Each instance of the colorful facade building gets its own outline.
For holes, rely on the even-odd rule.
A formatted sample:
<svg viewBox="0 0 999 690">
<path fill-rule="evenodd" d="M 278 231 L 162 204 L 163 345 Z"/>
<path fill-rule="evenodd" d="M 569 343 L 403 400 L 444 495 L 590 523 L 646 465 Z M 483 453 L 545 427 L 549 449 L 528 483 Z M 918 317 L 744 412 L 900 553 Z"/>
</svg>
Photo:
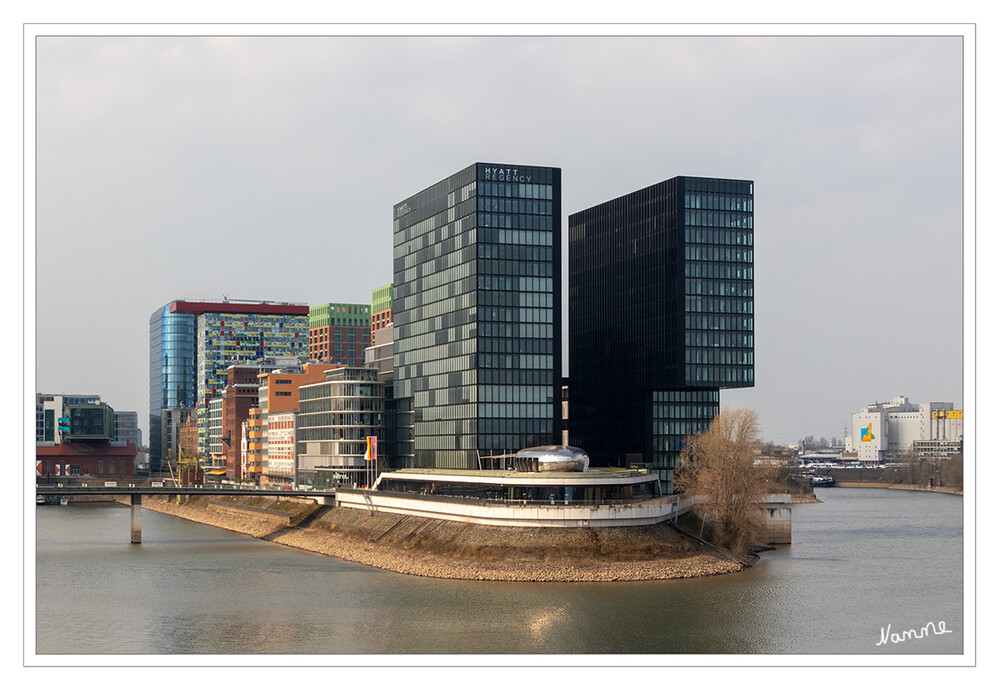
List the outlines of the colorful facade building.
<svg viewBox="0 0 999 690">
<path fill-rule="evenodd" d="M 364 350 L 371 344 L 371 304 L 352 304 L 330 303 L 309 308 L 309 359 L 314 362 L 352 366 L 359 366 L 363 364 Z"/>
<path fill-rule="evenodd" d="M 229 300 L 219 302 L 175 300 L 154 311 L 150 318 L 150 406 L 149 455 L 152 469 L 159 469 L 166 450 L 176 451 L 178 430 L 186 409 L 195 408 L 199 430 L 199 453 L 207 454 L 208 400 L 219 395 L 225 383 L 225 371 L 229 365 L 253 362 L 261 358 L 286 356 L 305 357 L 308 352 L 308 306 L 304 304 Z"/>
<path fill-rule="evenodd" d="M 371 297 L 371 331 L 372 335 L 378 331 L 390 325 L 393 321 L 392 311 L 393 293 L 393 286 L 391 283 L 372 290 Z"/>
</svg>

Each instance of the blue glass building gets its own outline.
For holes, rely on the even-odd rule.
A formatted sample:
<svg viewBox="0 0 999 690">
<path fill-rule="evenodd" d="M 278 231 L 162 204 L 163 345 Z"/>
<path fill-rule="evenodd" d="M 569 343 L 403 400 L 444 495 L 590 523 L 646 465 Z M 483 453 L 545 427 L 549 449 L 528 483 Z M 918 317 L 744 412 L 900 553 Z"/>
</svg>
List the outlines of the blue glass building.
<svg viewBox="0 0 999 690">
<path fill-rule="evenodd" d="M 642 464 L 656 470 L 672 493 L 672 472 L 686 436 L 706 429 L 719 410 L 719 389 L 754 386 L 753 247 L 753 181 L 692 177 L 676 177 L 569 216 L 569 442 L 586 450 L 594 466 L 620 466 Z"/>
<path fill-rule="evenodd" d="M 166 450 L 176 449 L 178 440 L 175 436 L 176 427 L 182 420 L 173 418 L 181 408 L 195 408 L 197 397 L 196 363 L 197 351 L 196 326 L 197 314 L 172 311 L 170 303 L 153 312 L 150 318 L 150 364 L 149 456 L 151 469 L 159 469 Z"/>
<path fill-rule="evenodd" d="M 525 447 L 558 442 L 561 434 L 561 331 L 560 264 L 561 172 L 558 168 L 477 163 L 394 205 L 394 395 L 413 412 L 412 445 L 414 467 L 479 468 L 480 457 L 513 452 Z"/>
</svg>

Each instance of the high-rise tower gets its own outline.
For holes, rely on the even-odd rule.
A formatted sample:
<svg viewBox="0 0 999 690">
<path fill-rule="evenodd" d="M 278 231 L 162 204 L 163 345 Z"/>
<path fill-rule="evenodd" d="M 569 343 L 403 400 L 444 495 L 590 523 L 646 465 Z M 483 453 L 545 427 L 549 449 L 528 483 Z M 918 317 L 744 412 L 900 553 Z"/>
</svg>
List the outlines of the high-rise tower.
<svg viewBox="0 0 999 690">
<path fill-rule="evenodd" d="M 586 450 L 595 466 L 622 466 L 641 463 L 657 471 L 672 492 L 672 474 L 685 436 L 703 430 L 719 411 L 719 389 L 754 386 L 753 247 L 753 181 L 678 176 L 569 216 L 569 442 Z"/>
<path fill-rule="evenodd" d="M 502 454 L 533 445 L 557 443 L 560 437 L 561 339 L 560 259 L 561 173 L 559 168 L 476 163 L 397 204 L 394 208 L 394 269 L 393 293 L 395 398 L 413 401 L 413 460 L 415 467 L 478 468 L 482 456 Z"/>
</svg>

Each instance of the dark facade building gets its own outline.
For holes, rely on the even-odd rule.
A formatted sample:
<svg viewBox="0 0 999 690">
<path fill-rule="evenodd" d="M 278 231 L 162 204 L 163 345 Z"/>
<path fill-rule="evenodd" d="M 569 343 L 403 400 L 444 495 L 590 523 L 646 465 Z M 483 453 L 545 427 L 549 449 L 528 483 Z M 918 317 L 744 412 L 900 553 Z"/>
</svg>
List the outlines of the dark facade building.
<svg viewBox="0 0 999 690">
<path fill-rule="evenodd" d="M 476 163 L 394 206 L 394 398 L 402 408 L 413 412 L 413 466 L 455 469 L 479 467 L 480 457 L 560 441 L 561 412 L 561 275 L 560 266 L 561 170 L 557 168 Z"/>
<path fill-rule="evenodd" d="M 594 466 L 622 466 L 641 463 L 657 471 L 671 493 L 673 472 L 685 436 L 703 430 L 719 412 L 719 389 L 754 386 L 753 257 L 753 181 L 690 177 L 676 177 L 569 216 L 569 442 L 586 450 Z"/>
</svg>

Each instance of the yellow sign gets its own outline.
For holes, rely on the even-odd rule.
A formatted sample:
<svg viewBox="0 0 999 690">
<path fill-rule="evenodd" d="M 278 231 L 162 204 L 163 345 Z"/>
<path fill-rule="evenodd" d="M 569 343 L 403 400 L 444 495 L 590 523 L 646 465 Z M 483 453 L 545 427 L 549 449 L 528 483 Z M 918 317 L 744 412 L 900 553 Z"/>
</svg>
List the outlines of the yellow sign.
<svg viewBox="0 0 999 690">
<path fill-rule="evenodd" d="M 931 417 L 934 419 L 963 419 L 963 410 L 935 410 L 931 412 Z"/>
</svg>

